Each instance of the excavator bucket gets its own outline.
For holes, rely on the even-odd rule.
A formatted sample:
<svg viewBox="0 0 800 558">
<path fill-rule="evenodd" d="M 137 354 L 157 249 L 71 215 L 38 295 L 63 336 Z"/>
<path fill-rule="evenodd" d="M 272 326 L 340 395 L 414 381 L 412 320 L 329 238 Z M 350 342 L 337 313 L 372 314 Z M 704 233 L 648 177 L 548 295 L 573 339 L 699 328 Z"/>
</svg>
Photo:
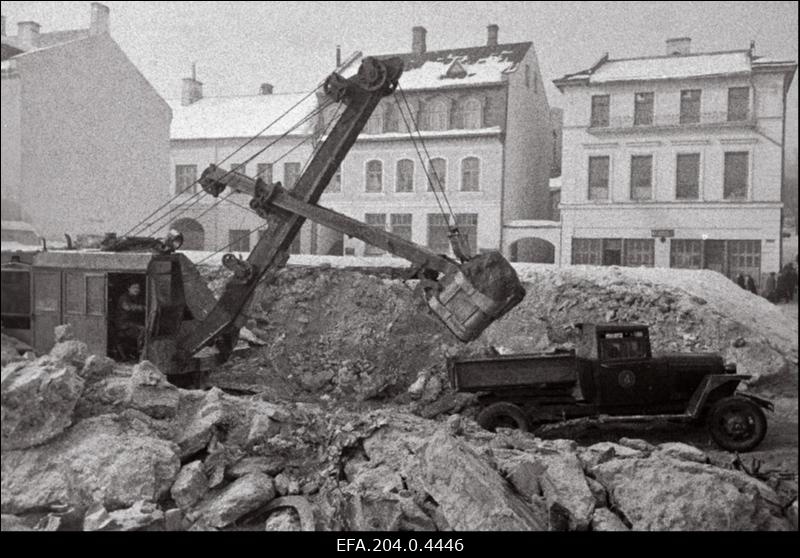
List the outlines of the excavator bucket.
<svg viewBox="0 0 800 558">
<path fill-rule="evenodd" d="M 438 288 L 426 290 L 426 300 L 432 310 L 459 339 L 466 342 L 475 339 L 493 322 L 507 313 L 525 297 L 525 291 L 514 269 L 506 259 L 498 252 L 490 252 L 475 256 L 438 280 Z"/>
</svg>

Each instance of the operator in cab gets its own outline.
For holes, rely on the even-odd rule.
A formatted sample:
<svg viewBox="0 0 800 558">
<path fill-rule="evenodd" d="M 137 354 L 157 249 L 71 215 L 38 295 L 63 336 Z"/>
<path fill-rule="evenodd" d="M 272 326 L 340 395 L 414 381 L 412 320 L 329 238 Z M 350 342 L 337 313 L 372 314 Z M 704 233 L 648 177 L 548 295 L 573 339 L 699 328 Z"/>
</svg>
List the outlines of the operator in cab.
<svg viewBox="0 0 800 558">
<path fill-rule="evenodd" d="M 134 282 L 128 286 L 127 291 L 120 296 L 117 303 L 115 324 L 118 342 L 124 349 L 126 359 L 138 360 L 143 341 L 145 309 L 143 298 L 141 294 L 141 284 Z"/>
</svg>

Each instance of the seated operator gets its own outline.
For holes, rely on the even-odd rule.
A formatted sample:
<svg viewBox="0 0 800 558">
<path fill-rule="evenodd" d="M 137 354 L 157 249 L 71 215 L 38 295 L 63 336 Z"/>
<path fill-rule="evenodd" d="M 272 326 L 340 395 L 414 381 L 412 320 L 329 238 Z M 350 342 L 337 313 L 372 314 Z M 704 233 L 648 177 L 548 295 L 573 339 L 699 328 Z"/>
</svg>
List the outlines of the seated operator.
<svg viewBox="0 0 800 558">
<path fill-rule="evenodd" d="M 120 343 L 126 347 L 135 348 L 135 354 L 126 356 L 133 356 L 137 360 L 143 341 L 145 307 L 141 295 L 141 287 L 139 283 L 134 282 L 129 285 L 127 291 L 121 295 L 118 301 L 116 309 L 115 325 L 117 330 L 117 337 Z"/>
</svg>

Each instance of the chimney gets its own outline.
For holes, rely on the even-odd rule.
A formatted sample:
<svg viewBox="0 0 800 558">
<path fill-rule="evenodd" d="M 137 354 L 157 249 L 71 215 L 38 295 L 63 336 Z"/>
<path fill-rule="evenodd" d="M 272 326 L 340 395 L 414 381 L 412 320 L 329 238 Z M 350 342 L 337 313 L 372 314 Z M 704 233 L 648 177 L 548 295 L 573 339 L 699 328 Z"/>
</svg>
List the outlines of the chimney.
<svg viewBox="0 0 800 558">
<path fill-rule="evenodd" d="M 666 55 L 686 55 L 690 54 L 691 37 L 682 37 L 680 38 L 672 38 L 666 40 Z"/>
<path fill-rule="evenodd" d="M 273 92 L 273 85 L 269 83 L 262 83 L 260 86 L 260 94 L 263 95 L 271 95 Z"/>
<path fill-rule="evenodd" d="M 341 49 L 340 45 L 336 45 L 336 66 L 338 69 L 341 65 Z"/>
<path fill-rule="evenodd" d="M 18 39 L 22 47 L 26 50 L 38 48 L 39 40 L 39 35 L 40 25 L 33 21 L 18 22 Z"/>
<path fill-rule="evenodd" d="M 412 52 L 417 55 L 426 53 L 426 34 L 427 32 L 425 28 L 420 26 L 416 26 L 412 28 Z"/>
<path fill-rule="evenodd" d="M 93 35 L 108 34 L 109 32 L 109 15 L 110 9 L 103 4 L 94 1 L 91 6 L 90 35 L 95 36 Z"/>
<path fill-rule="evenodd" d="M 196 63 L 192 63 L 192 68 L 191 77 L 182 79 L 182 85 L 181 106 L 187 106 L 203 98 L 202 87 L 203 84 L 196 79 Z"/>
<path fill-rule="evenodd" d="M 3 16 L 0 16 L 1 22 L 0 36 L 6 37 L 6 18 L 3 14 Z"/>
<path fill-rule="evenodd" d="M 487 46 L 497 46 L 498 42 L 498 33 L 499 29 L 498 25 L 494 24 L 487 25 Z"/>
</svg>

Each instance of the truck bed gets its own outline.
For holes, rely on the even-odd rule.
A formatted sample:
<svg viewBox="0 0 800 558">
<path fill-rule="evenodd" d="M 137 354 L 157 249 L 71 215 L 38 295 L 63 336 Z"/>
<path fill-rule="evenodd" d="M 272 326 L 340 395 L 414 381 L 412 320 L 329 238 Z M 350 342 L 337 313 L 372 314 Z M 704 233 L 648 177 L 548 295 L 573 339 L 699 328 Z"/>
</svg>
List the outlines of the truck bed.
<svg viewBox="0 0 800 558">
<path fill-rule="evenodd" d="M 533 387 L 545 384 L 554 386 L 574 384 L 577 380 L 577 360 L 573 351 L 548 354 L 535 354 L 507 355 L 465 358 L 453 358 L 448 361 L 448 371 L 452 387 L 460 391 L 489 391 L 501 389 Z"/>
</svg>

